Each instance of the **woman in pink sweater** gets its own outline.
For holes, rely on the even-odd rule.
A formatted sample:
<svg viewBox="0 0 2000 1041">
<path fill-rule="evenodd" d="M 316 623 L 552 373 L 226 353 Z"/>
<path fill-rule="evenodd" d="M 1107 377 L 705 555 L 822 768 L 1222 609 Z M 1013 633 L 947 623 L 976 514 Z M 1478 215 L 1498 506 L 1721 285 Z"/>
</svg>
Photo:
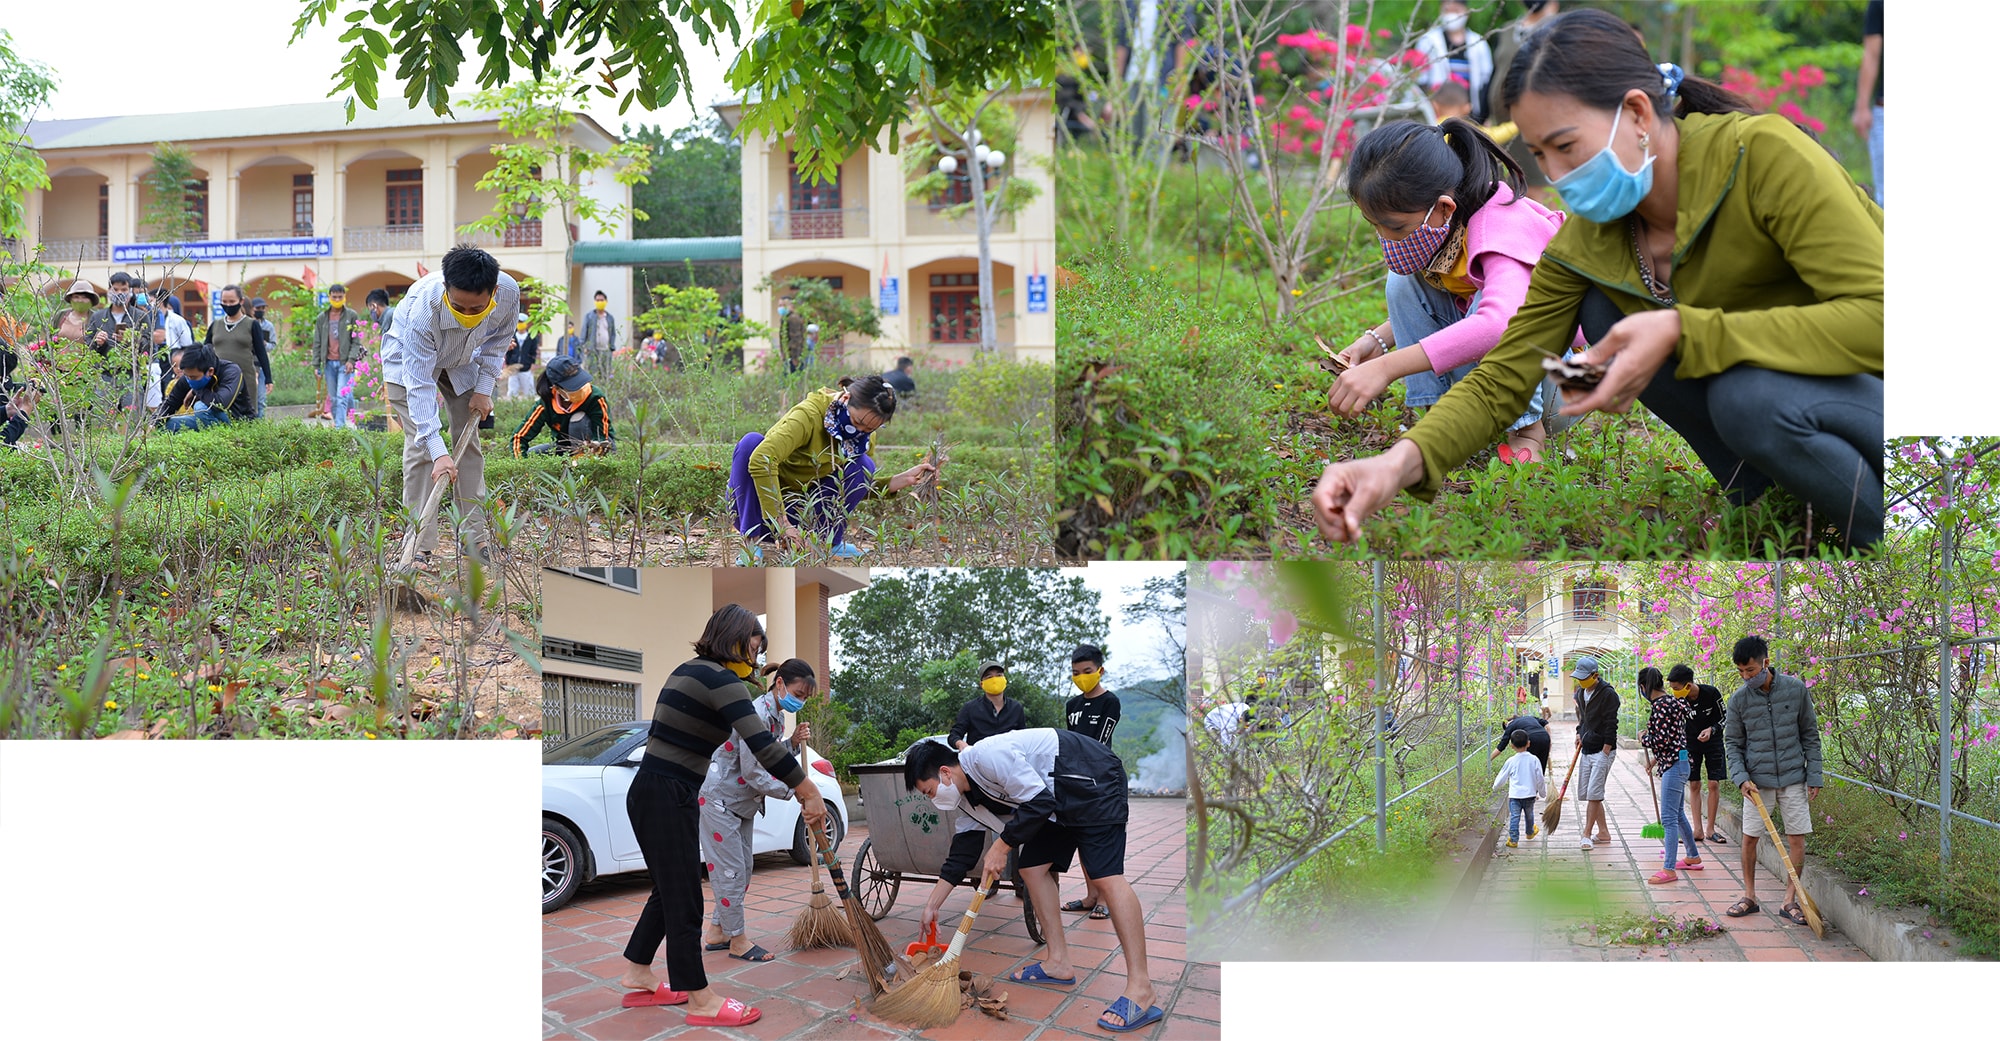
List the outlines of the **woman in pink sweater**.
<svg viewBox="0 0 2000 1041">
<path fill-rule="evenodd" d="M 1338 377 L 1328 404 L 1335 413 L 1352 417 L 1367 409 L 1396 378 L 1405 380 L 1406 403 L 1417 408 L 1433 404 L 1495 347 L 1526 295 L 1534 266 L 1564 217 L 1521 195 L 1522 174 L 1520 166 L 1473 124 L 1454 117 L 1437 126 L 1405 121 L 1386 124 L 1363 137 L 1348 167 L 1349 191 L 1361 214 L 1377 231 L 1390 272 L 1386 287 L 1388 321 L 1364 331 L 1341 355 L 1353 367 Z M 1546 382 L 1511 426 L 1499 453 L 1504 462 L 1539 460 L 1546 435 L 1541 415 L 1550 393 Z M 1552 353 L 1571 345 L 1549 344 Z"/>
</svg>

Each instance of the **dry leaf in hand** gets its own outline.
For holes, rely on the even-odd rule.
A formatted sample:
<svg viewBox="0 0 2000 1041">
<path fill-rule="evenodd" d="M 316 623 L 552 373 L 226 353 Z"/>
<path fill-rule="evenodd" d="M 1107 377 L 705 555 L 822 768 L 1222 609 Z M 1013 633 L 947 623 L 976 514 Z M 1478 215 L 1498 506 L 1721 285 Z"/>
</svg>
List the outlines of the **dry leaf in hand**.
<svg viewBox="0 0 2000 1041">
<path fill-rule="evenodd" d="M 1564 389 L 1583 391 L 1594 390 L 1601 382 L 1607 371 L 1607 366 L 1590 363 L 1581 363 L 1554 357 L 1546 357 L 1541 361 L 1545 371 L 1556 377 L 1558 386 Z"/>
<path fill-rule="evenodd" d="M 1351 369 L 1351 365 L 1315 334 L 1314 340 L 1317 345 L 1326 356 L 1318 361 L 1319 367 L 1324 371 L 1337 376 Z"/>
</svg>

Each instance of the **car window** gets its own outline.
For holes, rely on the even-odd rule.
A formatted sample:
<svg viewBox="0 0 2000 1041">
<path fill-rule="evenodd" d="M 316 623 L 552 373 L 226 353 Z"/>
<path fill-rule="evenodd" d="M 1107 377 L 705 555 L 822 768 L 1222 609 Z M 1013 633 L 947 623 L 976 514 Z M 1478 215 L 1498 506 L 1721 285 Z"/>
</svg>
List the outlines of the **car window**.
<svg viewBox="0 0 2000 1041">
<path fill-rule="evenodd" d="M 635 729 L 628 727 L 608 727 L 544 751 L 543 765 L 590 765 L 634 735 Z"/>
</svg>

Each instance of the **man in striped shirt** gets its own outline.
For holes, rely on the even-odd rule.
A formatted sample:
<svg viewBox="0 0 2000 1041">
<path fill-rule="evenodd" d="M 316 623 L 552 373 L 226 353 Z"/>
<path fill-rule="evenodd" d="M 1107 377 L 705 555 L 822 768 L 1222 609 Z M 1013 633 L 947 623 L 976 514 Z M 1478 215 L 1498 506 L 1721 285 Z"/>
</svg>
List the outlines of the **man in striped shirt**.
<svg viewBox="0 0 2000 1041">
<path fill-rule="evenodd" d="M 387 401 L 404 432 L 403 505 L 421 529 L 404 537 L 418 539 L 419 559 L 426 564 L 439 543 L 436 523 L 418 517 L 436 482 L 455 478 L 454 497 L 466 521 L 458 534 L 461 554 L 485 559 L 486 522 L 479 503 L 485 496 L 483 455 L 473 426 L 493 412 L 492 396 L 508 349 L 513 346 L 513 316 L 519 309 L 519 287 L 486 251 L 460 244 L 445 254 L 438 271 L 418 279 L 396 308 L 391 328 L 383 337 L 381 353 Z M 469 438 L 461 465 L 448 454 L 439 418 L 438 397 L 442 397 L 455 437 Z"/>
</svg>

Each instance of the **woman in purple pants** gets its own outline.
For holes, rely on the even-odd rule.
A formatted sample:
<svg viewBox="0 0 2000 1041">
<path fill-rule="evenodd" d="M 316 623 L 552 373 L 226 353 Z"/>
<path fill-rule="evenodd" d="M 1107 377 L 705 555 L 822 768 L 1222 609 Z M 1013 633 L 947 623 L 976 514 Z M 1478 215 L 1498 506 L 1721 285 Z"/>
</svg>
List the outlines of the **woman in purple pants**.
<svg viewBox="0 0 2000 1041">
<path fill-rule="evenodd" d="M 789 410 L 769 432 L 745 434 L 734 450 L 728 482 L 738 529 L 744 536 L 754 556 L 761 560 L 763 545 L 780 541 L 789 547 L 802 546 L 808 538 L 802 528 L 830 542 L 835 557 L 858 557 L 867 551 L 846 541 L 846 517 L 871 495 L 889 498 L 936 470 L 928 461 L 892 476 L 879 475 L 867 449 L 870 436 L 893 418 L 897 393 L 877 375 L 841 379 L 839 388 L 814 391 Z"/>
</svg>

